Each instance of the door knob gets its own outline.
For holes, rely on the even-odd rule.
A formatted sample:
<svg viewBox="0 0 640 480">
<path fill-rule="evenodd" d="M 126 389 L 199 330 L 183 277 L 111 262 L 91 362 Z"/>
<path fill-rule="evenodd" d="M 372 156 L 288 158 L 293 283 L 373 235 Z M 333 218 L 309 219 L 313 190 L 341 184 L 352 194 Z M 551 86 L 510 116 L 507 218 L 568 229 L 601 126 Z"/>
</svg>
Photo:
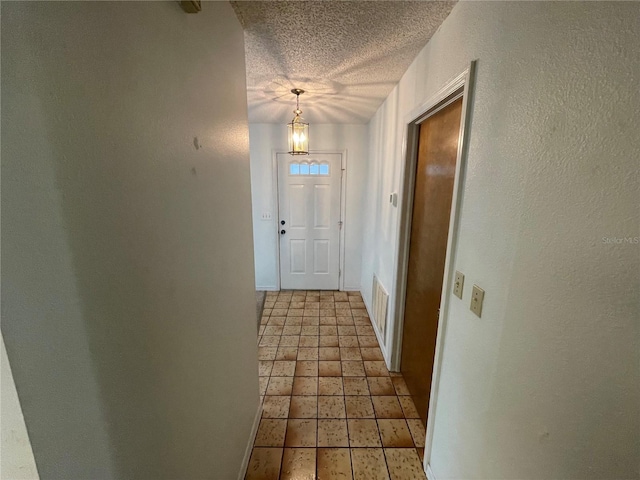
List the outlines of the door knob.
<svg viewBox="0 0 640 480">
<path fill-rule="evenodd" d="M 282 224 L 280 225 L 285 225 L 285 221 L 283 220 L 282 219 L 280 223 Z"/>
<path fill-rule="evenodd" d="M 283 235 L 287 232 L 285 231 L 284 229 L 280 231 L 280 234 Z"/>
</svg>

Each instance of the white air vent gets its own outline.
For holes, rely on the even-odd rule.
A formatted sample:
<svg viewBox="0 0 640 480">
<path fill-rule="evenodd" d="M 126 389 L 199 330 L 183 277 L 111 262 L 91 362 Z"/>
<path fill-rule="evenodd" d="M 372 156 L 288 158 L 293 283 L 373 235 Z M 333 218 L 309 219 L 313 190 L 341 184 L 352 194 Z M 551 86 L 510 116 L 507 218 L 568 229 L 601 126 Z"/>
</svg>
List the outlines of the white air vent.
<svg viewBox="0 0 640 480">
<path fill-rule="evenodd" d="M 382 337 L 384 338 L 387 318 L 387 314 L 388 294 L 375 275 L 373 276 L 373 312 L 374 320 Z"/>
</svg>

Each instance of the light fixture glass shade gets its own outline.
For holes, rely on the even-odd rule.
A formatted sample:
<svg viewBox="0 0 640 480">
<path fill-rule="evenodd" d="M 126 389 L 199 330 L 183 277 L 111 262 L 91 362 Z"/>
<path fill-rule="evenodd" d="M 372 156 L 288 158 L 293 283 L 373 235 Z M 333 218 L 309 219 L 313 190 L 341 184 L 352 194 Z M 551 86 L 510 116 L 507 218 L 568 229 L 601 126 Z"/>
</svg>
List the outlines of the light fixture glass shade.
<svg viewBox="0 0 640 480">
<path fill-rule="evenodd" d="M 297 113 L 291 123 L 288 124 L 288 137 L 289 153 L 292 155 L 306 155 L 310 152 L 308 146 L 309 140 L 309 124 L 303 122 L 300 116 Z"/>
</svg>

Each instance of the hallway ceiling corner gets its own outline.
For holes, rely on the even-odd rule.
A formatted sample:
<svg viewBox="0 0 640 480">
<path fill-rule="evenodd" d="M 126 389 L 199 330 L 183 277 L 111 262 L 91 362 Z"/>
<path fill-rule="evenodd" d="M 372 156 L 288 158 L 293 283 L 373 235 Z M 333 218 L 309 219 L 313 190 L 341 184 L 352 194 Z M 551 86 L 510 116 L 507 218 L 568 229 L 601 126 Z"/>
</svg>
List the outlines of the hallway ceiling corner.
<svg viewBox="0 0 640 480">
<path fill-rule="evenodd" d="M 303 88 L 306 92 L 300 103 L 304 119 L 311 123 L 326 123 L 343 124 L 368 122 L 402 76 L 413 60 L 449 14 L 455 1 L 382 1 L 294 0 L 290 1 L 231 1 L 232 6 L 245 31 L 245 42 L 249 119 L 250 123 L 285 123 L 290 121 L 295 107 L 295 96 L 290 92 L 292 88 Z"/>
</svg>

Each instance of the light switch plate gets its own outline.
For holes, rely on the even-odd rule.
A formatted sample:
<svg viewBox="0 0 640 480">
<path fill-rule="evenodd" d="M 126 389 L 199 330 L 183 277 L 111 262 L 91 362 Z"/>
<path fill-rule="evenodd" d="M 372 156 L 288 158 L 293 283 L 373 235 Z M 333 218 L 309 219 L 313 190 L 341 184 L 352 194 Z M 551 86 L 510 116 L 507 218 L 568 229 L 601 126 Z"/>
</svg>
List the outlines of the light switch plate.
<svg viewBox="0 0 640 480">
<path fill-rule="evenodd" d="M 473 312 L 479 317 L 481 317 L 482 308 L 484 295 L 485 291 L 476 285 L 473 285 L 470 308 L 472 312 Z"/>
<path fill-rule="evenodd" d="M 461 299 L 462 299 L 463 294 L 464 276 L 461 272 L 457 271 L 455 273 L 454 285 L 453 290 L 454 295 Z"/>
</svg>

